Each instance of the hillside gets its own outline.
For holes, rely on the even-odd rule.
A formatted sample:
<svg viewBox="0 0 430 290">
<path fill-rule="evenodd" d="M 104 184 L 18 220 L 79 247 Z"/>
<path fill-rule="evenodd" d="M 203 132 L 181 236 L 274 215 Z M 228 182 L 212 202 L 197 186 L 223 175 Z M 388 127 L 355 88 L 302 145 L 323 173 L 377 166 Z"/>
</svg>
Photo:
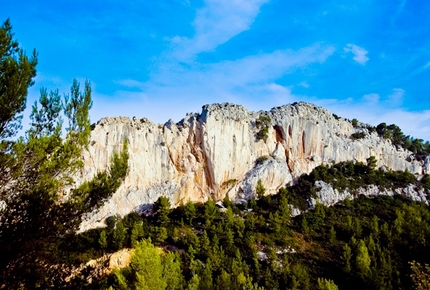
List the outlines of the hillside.
<svg viewBox="0 0 430 290">
<path fill-rule="evenodd" d="M 122 265 L 107 274 L 99 274 L 107 266 L 87 266 L 84 270 L 85 275 L 76 276 L 64 287 L 92 289 L 169 289 L 383 289 L 428 289 L 430 282 L 429 260 L 430 220 L 429 206 L 422 202 L 415 202 L 400 195 L 390 196 L 380 195 L 370 199 L 356 192 L 349 198 L 329 208 L 318 202 L 314 208 L 291 219 L 291 204 L 297 204 L 307 195 L 313 196 L 322 183 L 337 190 L 347 186 L 351 189 L 379 184 L 379 190 L 401 187 L 411 183 L 428 191 L 430 187 L 429 179 L 425 185 L 408 172 L 378 170 L 362 163 L 344 162 L 329 167 L 320 166 L 297 180 L 297 185 L 282 189 L 275 195 L 268 195 L 237 204 L 231 202 L 227 199 L 216 204 L 211 200 L 204 203 L 187 203 L 171 210 L 168 198 L 161 197 L 155 202 L 152 214 L 141 217 L 133 213 L 122 219 L 112 217 L 108 219 L 106 227 L 87 231 L 63 243 L 63 255 L 71 261 L 87 262 L 89 258 L 97 258 L 106 253 L 121 253 L 120 249 L 130 247 L 135 249 L 130 262 Z"/>
</svg>

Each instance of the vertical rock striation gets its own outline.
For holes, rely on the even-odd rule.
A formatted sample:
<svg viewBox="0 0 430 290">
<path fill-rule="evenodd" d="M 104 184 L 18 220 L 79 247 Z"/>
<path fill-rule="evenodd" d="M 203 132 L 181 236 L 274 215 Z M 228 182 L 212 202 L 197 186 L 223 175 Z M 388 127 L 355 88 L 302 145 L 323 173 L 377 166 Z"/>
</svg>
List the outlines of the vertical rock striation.
<svg viewBox="0 0 430 290">
<path fill-rule="evenodd" d="M 419 175 L 430 172 L 430 157 L 421 162 L 415 160 L 409 161 L 410 152 L 393 146 L 390 141 L 382 139 L 375 133 L 370 133 L 364 128 L 355 129 L 349 120 L 337 117 L 327 110 L 312 104 L 302 102 L 274 108 L 270 111 L 250 112 L 242 106 L 227 103 L 207 105 L 203 106 L 201 114 L 189 114 L 177 124 L 171 120 L 161 126 L 146 119 L 128 118 L 122 117 L 101 119 L 95 126 L 92 132 L 90 146 L 84 156 L 85 164 L 81 179 L 89 179 L 98 171 L 108 169 L 111 153 L 120 150 L 125 139 L 129 142 L 129 173 L 121 187 L 100 210 L 89 215 L 82 225 L 82 230 L 100 225 L 107 216 L 118 214 L 124 215 L 132 211 L 140 211 L 157 200 L 162 195 L 169 197 L 172 204 L 190 201 L 204 201 L 210 198 L 219 200 L 227 196 L 231 199 L 242 198 L 249 198 L 254 195 L 257 181 L 261 179 L 268 194 L 274 194 L 281 188 L 291 183 L 303 173 L 308 173 L 319 164 L 354 160 L 364 162 L 371 156 L 375 156 L 378 161 L 378 167 L 383 166 L 396 170 L 406 170 Z M 361 130 L 366 136 L 358 140 L 351 140 L 350 135 Z M 267 138 L 256 138 L 264 127 L 267 131 Z"/>
</svg>

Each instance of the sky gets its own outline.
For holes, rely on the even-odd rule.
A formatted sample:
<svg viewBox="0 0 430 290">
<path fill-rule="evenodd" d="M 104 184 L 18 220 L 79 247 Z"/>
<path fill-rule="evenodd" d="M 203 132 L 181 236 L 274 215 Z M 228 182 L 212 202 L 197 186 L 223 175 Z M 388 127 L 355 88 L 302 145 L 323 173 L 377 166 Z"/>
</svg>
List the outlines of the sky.
<svg viewBox="0 0 430 290">
<path fill-rule="evenodd" d="M 200 112 L 204 104 L 228 102 L 243 105 L 250 111 L 269 110 L 274 107 L 300 101 L 310 102 L 325 107 L 341 117 L 358 120 L 375 126 L 382 122 L 398 125 L 405 134 L 430 141 L 430 1 L 384 0 L 331 1 L 309 0 L 294 1 L 280 0 L 172 0 L 166 1 L 68 0 L 15 0 L 3 2 L 0 12 L 0 22 L 10 18 L 16 38 L 29 55 L 35 47 L 39 61 L 35 83 L 29 90 L 27 108 L 38 98 L 42 87 L 68 93 L 74 77 L 80 81 L 82 88 L 86 78 L 91 82 L 94 104 L 90 114 L 93 123 L 106 116 L 145 117 L 161 125 L 170 119 L 178 122 L 189 112 Z"/>
</svg>

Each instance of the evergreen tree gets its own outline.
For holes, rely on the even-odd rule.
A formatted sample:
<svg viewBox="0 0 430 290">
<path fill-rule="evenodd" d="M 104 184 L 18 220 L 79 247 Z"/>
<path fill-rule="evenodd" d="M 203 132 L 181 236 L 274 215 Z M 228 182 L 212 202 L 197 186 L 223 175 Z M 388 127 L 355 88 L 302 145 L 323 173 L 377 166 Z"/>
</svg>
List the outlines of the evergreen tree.
<svg viewBox="0 0 430 290">
<path fill-rule="evenodd" d="M 126 141 L 122 152 L 113 154 L 109 172 L 98 172 L 92 179 L 75 188 L 72 177 L 83 167 L 82 152 L 88 146 L 91 129 L 89 115 L 92 104 L 90 82 L 86 82 L 82 93 L 79 83 L 74 79 L 70 93 L 62 99 L 57 90 L 49 93 L 43 88 L 38 102 L 33 105 L 30 117 L 31 125 L 25 136 L 16 140 L 12 139 L 21 125 L 21 113 L 25 107 L 28 87 L 32 85 L 36 71 L 37 57 L 35 51 L 29 59 L 13 38 L 12 28 L 8 19 L 0 29 L 0 199 L 4 207 L 0 219 L 0 251 L 2 255 L 0 262 L 0 278 L 3 287 L 11 289 L 15 288 L 54 287 L 51 278 L 61 276 L 46 265 L 63 263 L 59 247 L 73 236 L 79 227 L 83 215 L 100 207 L 107 198 L 117 190 L 128 170 L 128 157 Z M 63 119 L 68 126 L 63 129 Z M 70 192 L 66 192 L 65 188 L 71 188 Z"/>
<path fill-rule="evenodd" d="M 261 180 L 260 178 L 257 182 L 256 190 L 256 194 L 259 199 L 262 199 L 260 198 L 264 197 L 266 190 L 263 185 Z"/>
<path fill-rule="evenodd" d="M 188 201 L 185 206 L 185 216 L 188 223 L 188 225 L 192 225 L 193 219 L 196 217 L 197 211 L 194 203 L 190 201 Z"/>
<path fill-rule="evenodd" d="M 205 221 L 207 226 L 210 226 L 212 221 L 218 217 L 219 213 L 219 211 L 215 203 L 212 199 L 208 199 L 204 206 L 204 215 Z"/>
<path fill-rule="evenodd" d="M 414 285 L 414 289 L 419 290 L 426 290 L 430 289 L 430 265 L 428 264 L 422 265 L 415 261 L 413 261 L 409 263 L 412 271 L 411 278 Z"/>
<path fill-rule="evenodd" d="M 203 270 L 201 274 L 201 279 L 199 285 L 199 289 L 204 290 L 209 290 L 214 288 L 213 282 L 212 271 L 212 266 L 210 258 L 209 257 L 206 261 L 206 263 Z"/>
<path fill-rule="evenodd" d="M 358 244 L 357 250 L 356 263 L 357 269 L 359 276 L 363 279 L 367 277 L 370 272 L 370 270 L 371 260 L 369 255 L 368 250 L 363 240 L 360 240 Z"/>
<path fill-rule="evenodd" d="M 178 253 L 169 252 L 163 259 L 163 277 L 166 283 L 166 290 L 180 290 L 184 288 L 185 281 L 182 272 L 182 267 L 181 260 Z"/>
<path fill-rule="evenodd" d="M 104 229 L 100 232 L 100 236 L 98 241 L 100 248 L 104 250 L 108 248 L 108 244 L 107 239 L 106 230 Z"/>
<path fill-rule="evenodd" d="M 336 284 L 331 280 L 324 279 L 322 278 L 318 278 L 317 283 L 318 281 L 318 289 L 321 290 L 338 290 L 338 288 Z"/>
<path fill-rule="evenodd" d="M 331 244 L 334 244 L 336 241 L 336 232 L 333 226 L 330 229 L 330 237 L 329 239 Z"/>
<path fill-rule="evenodd" d="M 351 263 L 352 253 L 351 249 L 348 244 L 345 244 L 343 248 L 343 254 L 342 258 L 344 265 L 344 270 L 347 274 L 351 273 Z"/>
<path fill-rule="evenodd" d="M 0 28 L 0 139 L 2 147 L 0 147 L 0 156 L 8 146 L 4 140 L 14 136 L 21 127 L 22 113 L 26 106 L 26 101 L 28 88 L 34 84 L 33 78 L 36 76 L 37 54 L 34 49 L 30 58 L 26 55 L 24 49 L 20 48 L 18 42 L 13 37 L 12 27 L 9 19 L 7 19 Z M 0 173 L 4 173 L 7 168 L 0 163 Z"/>
<path fill-rule="evenodd" d="M 157 214 L 157 216 L 156 216 L 158 224 L 162 226 L 166 226 L 169 222 L 170 221 L 169 216 L 171 209 L 170 210 L 171 205 L 170 201 L 167 197 L 163 196 L 160 196 L 154 204 L 153 206 L 154 210 Z"/>
<path fill-rule="evenodd" d="M 186 289 L 189 290 L 199 290 L 200 288 L 200 278 L 197 274 L 193 275 L 193 276 L 188 284 Z"/>
<path fill-rule="evenodd" d="M 127 230 L 124 226 L 123 222 L 120 220 L 116 223 L 115 228 L 113 234 L 113 240 L 114 248 L 117 250 L 122 249 L 126 240 L 127 234 Z"/>
<path fill-rule="evenodd" d="M 143 240 L 137 244 L 136 248 L 131 260 L 131 267 L 134 273 L 136 273 L 136 280 L 135 285 L 136 289 L 161 290 L 166 289 L 167 284 L 163 276 L 164 271 L 162 262 L 161 257 L 157 250 L 150 240 Z"/>
<path fill-rule="evenodd" d="M 142 224 L 141 222 L 137 222 L 133 224 L 133 225 L 130 238 L 132 247 L 133 246 L 134 248 L 140 240 L 144 237 L 144 233 Z"/>
</svg>

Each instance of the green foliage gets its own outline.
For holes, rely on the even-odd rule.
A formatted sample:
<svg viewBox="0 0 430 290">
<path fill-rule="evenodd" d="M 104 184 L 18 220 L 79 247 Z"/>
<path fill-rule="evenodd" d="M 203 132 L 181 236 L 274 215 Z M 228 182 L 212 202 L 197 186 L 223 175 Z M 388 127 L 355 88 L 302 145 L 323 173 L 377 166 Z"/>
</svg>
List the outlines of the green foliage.
<svg viewBox="0 0 430 290">
<path fill-rule="evenodd" d="M 100 237 L 98 241 L 99 244 L 101 249 L 106 249 L 108 246 L 106 231 L 104 230 L 102 230 L 100 234 Z"/>
<path fill-rule="evenodd" d="M 370 271 L 371 260 L 369 255 L 368 250 L 363 240 L 360 240 L 358 245 L 356 259 L 356 264 L 358 272 L 358 275 L 364 279 L 365 278 L 369 275 Z"/>
<path fill-rule="evenodd" d="M 261 180 L 260 178 L 257 182 L 256 190 L 256 194 L 258 198 L 260 198 L 264 197 L 266 190 L 263 185 Z"/>
<path fill-rule="evenodd" d="M 428 141 L 424 143 L 423 139 L 415 139 L 409 136 L 405 136 L 401 130 L 398 126 L 394 124 L 388 125 L 388 127 L 386 123 L 381 123 L 375 128 L 380 137 L 391 140 L 391 141 L 395 146 L 409 150 L 414 153 L 417 159 L 420 160 L 426 156 L 430 154 L 430 144 Z"/>
<path fill-rule="evenodd" d="M 430 176 L 429 174 L 425 174 L 421 180 L 421 184 L 425 189 L 430 190 Z"/>
<path fill-rule="evenodd" d="M 19 44 L 13 37 L 12 27 L 9 19 L 7 19 L 0 28 L 0 139 L 1 141 L 14 136 L 21 127 L 22 114 L 20 115 L 25 108 L 28 87 L 34 84 L 33 78 L 36 76 L 37 54 L 34 49 L 30 58 L 26 55 L 24 50 L 18 46 Z"/>
<path fill-rule="evenodd" d="M 349 201 L 348 207 L 341 204 L 330 208 L 318 204 L 316 208 L 292 219 L 289 215 L 290 209 L 288 203 L 291 189 L 283 189 L 268 201 L 264 199 L 256 200 L 257 205 L 254 210 L 249 212 L 246 205 L 241 208 L 231 203 L 225 203 L 227 211 L 220 213 L 211 200 L 204 204 L 195 204 L 192 210 L 186 214 L 185 207 L 173 209 L 170 215 L 170 226 L 175 228 L 177 239 L 173 239 L 170 234 L 162 245 L 164 249 L 156 248 L 146 240 L 147 246 L 156 250 L 150 256 L 159 255 L 161 259 L 150 269 L 162 269 L 155 276 L 164 281 L 183 281 L 171 288 L 210 289 L 336 289 L 337 285 L 342 289 L 410 289 L 414 282 L 409 276 L 407 263 L 412 259 L 422 262 L 430 261 L 430 255 L 426 252 L 430 239 L 430 215 L 428 206 L 395 197 L 379 197 L 372 199 L 361 197 Z M 136 275 L 137 267 L 133 266 L 121 271 L 128 288 L 134 288 L 140 280 L 142 287 L 148 287 L 142 274 Z M 150 229 L 158 228 L 158 219 L 154 217 L 141 217 L 144 225 L 148 223 Z M 110 286 L 119 287 L 118 280 L 111 280 L 111 283 L 103 284 L 105 289 Z M 191 226 L 182 222 L 186 215 L 194 220 Z M 300 226 L 309 220 L 308 231 Z M 160 282 L 167 287 L 176 282 Z M 123 222 L 128 229 L 133 228 L 129 222 Z M 266 258 L 259 259 L 259 252 L 263 252 Z M 166 257 L 170 257 L 171 265 L 167 266 Z M 328 277 L 323 280 L 316 277 Z"/>
<path fill-rule="evenodd" d="M 131 245 L 134 247 L 136 247 L 136 246 L 140 240 L 144 237 L 144 233 L 143 229 L 142 224 L 141 222 L 137 222 L 133 224 L 133 225 L 130 237 L 131 241 Z"/>
<path fill-rule="evenodd" d="M 271 123 L 271 119 L 269 117 L 260 115 L 256 121 L 256 125 L 259 130 L 256 136 L 257 141 L 258 140 L 262 140 L 266 141 L 268 137 L 268 129 Z"/>
<path fill-rule="evenodd" d="M 317 283 L 318 281 L 318 289 L 321 290 L 338 290 L 338 288 L 336 284 L 331 280 L 324 279 L 322 278 L 318 278 Z"/>
<path fill-rule="evenodd" d="M 88 110 L 92 107 L 90 82 L 86 82 L 83 94 L 78 82 L 74 80 L 71 89 L 71 94 L 62 99 L 57 91 L 49 92 L 42 88 L 39 102 L 33 105 L 30 117 L 31 123 L 26 135 L 16 140 L 11 139 L 21 125 L 21 113 L 24 109 L 28 87 L 33 84 L 33 79 L 37 62 L 36 53 L 29 59 L 24 52 L 12 38 L 11 26 L 8 19 L 0 29 L 0 185 L 0 199 L 4 206 L 0 219 L 0 249 L 2 256 L 0 263 L 0 278 L 2 286 L 10 289 L 19 288 L 56 288 L 63 277 L 50 266 L 70 258 L 64 251 L 63 246 L 75 240 L 75 234 L 83 215 L 101 206 L 107 198 L 117 190 L 128 170 L 127 144 L 125 143 L 122 152 L 113 154 L 109 171 L 99 173 L 91 180 L 75 188 L 71 177 L 83 167 L 82 152 L 88 144 L 91 129 Z M 93 247 L 103 249 L 108 246 L 107 233 L 97 233 L 91 238 Z M 69 124 L 63 137 L 63 117 Z M 70 193 L 65 192 L 65 188 L 70 188 Z M 73 258 L 79 261 L 79 256 Z"/>
<path fill-rule="evenodd" d="M 342 257 L 343 263 L 343 268 L 346 274 L 347 272 L 347 274 L 351 273 L 351 265 L 352 251 L 350 247 L 346 242 L 343 247 L 343 253 Z"/>
<path fill-rule="evenodd" d="M 157 215 L 157 220 L 159 225 L 166 226 L 169 222 L 169 217 L 168 217 L 171 211 L 170 206 L 171 208 L 171 204 L 170 201 L 167 197 L 161 196 L 160 196 L 154 204 L 153 207 Z"/>
<path fill-rule="evenodd" d="M 366 134 L 363 132 L 357 132 L 352 134 L 351 133 L 350 139 L 353 140 L 357 140 L 362 139 L 366 137 Z"/>
<path fill-rule="evenodd" d="M 353 127 L 356 128 L 358 127 L 358 121 L 355 117 L 354 120 L 353 118 L 351 122 Z"/>
<path fill-rule="evenodd" d="M 268 127 L 261 127 L 257 134 L 257 140 L 262 140 L 266 141 L 268 138 Z"/>
<path fill-rule="evenodd" d="M 267 156 L 261 156 L 257 158 L 255 162 L 255 165 L 260 165 L 262 164 L 270 158 Z"/>
<path fill-rule="evenodd" d="M 131 265 L 132 272 L 136 275 L 135 288 L 138 289 L 148 289 L 152 290 L 160 289 L 158 290 L 166 289 L 167 281 L 163 277 L 163 268 L 162 259 L 160 255 L 155 247 L 150 240 L 143 240 L 136 246 L 134 255 L 132 257 L 130 267 Z"/>
<path fill-rule="evenodd" d="M 114 248 L 118 249 L 116 250 L 122 249 L 127 236 L 127 232 L 122 221 L 118 221 L 115 226 L 115 228 L 113 234 L 113 240 Z"/>
<path fill-rule="evenodd" d="M 426 290 L 430 289 L 430 265 L 428 264 L 422 265 L 416 261 L 412 261 L 411 263 L 410 261 L 410 267 L 412 271 L 411 278 L 413 282 L 414 288 L 414 289 L 419 290 Z"/>
</svg>

